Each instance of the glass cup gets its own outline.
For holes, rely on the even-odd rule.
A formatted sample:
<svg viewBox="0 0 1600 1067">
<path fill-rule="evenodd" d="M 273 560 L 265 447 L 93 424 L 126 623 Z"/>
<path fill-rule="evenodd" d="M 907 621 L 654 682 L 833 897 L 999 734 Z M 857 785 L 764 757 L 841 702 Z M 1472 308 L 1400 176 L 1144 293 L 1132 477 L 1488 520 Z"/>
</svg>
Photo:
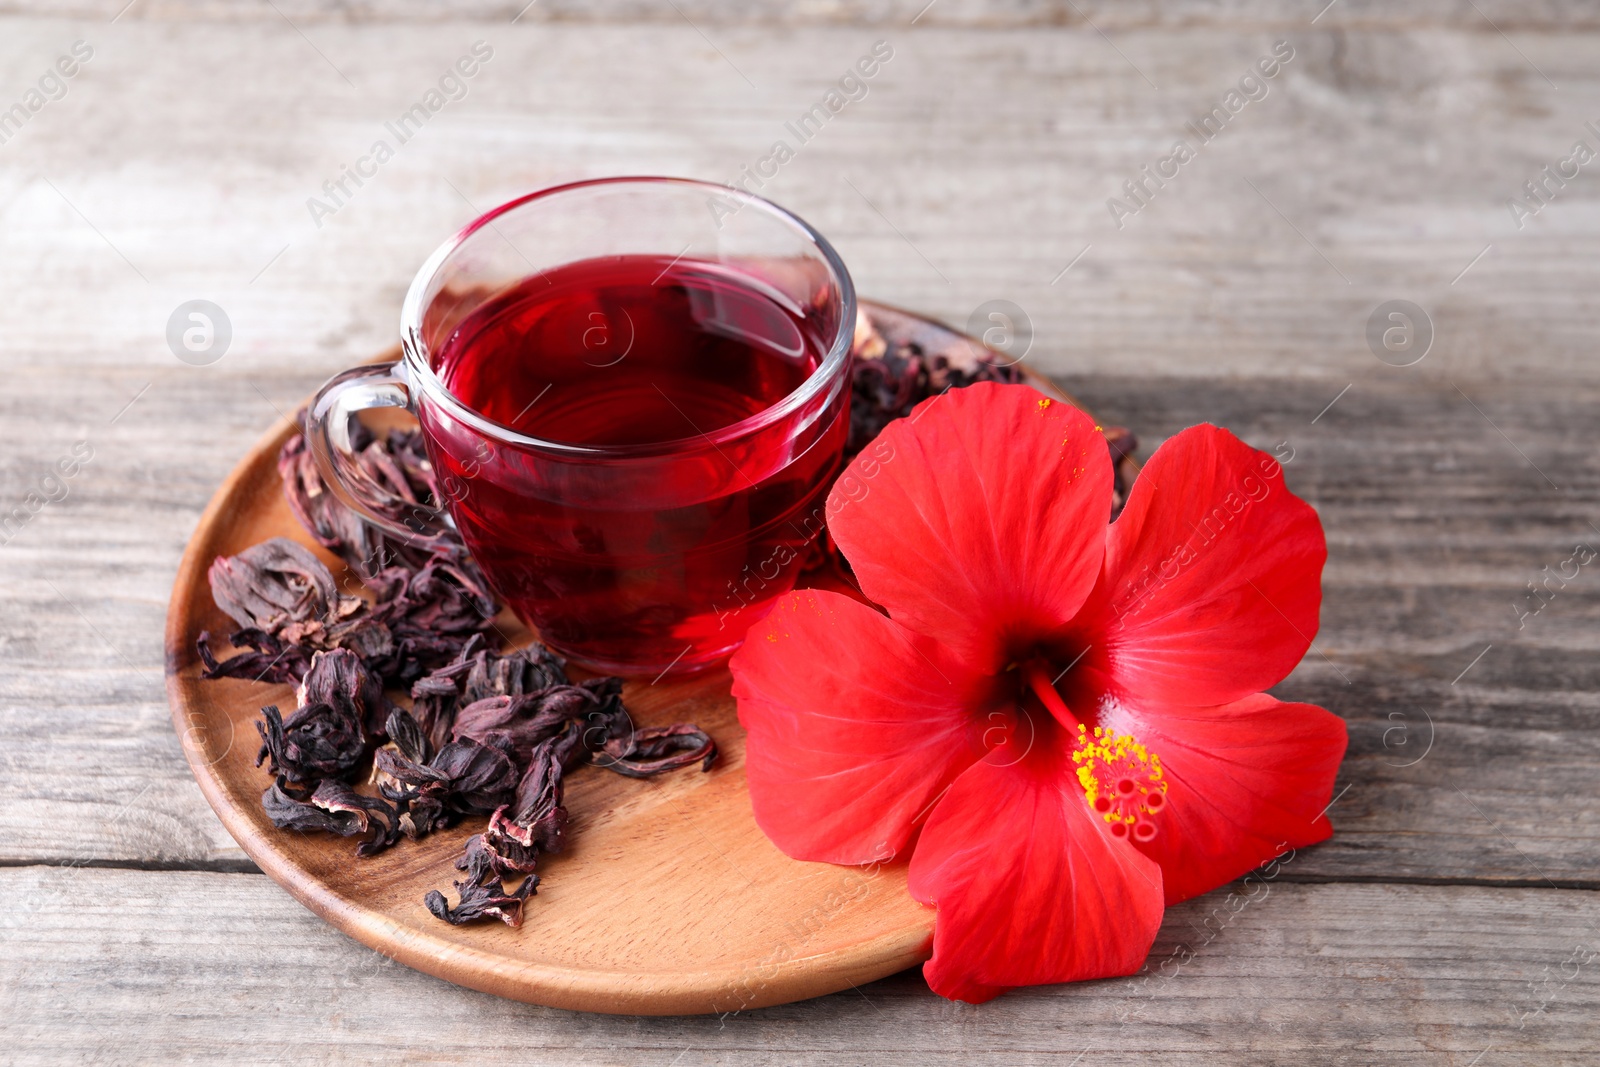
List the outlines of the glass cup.
<svg viewBox="0 0 1600 1067">
<path fill-rule="evenodd" d="M 826 494 L 838 472 L 848 427 L 851 343 L 857 314 L 852 282 L 836 251 L 808 224 L 768 201 L 725 186 L 667 178 L 617 178 L 562 185 L 505 204 L 470 224 L 433 253 L 410 287 L 401 314 L 402 359 L 344 371 L 321 388 L 307 416 L 307 441 L 335 495 L 387 533 L 426 546 L 453 526 L 504 601 L 556 651 L 596 670 L 646 676 L 693 671 L 726 658 L 776 597 L 790 590 L 823 523 Z M 364 410 L 402 407 L 418 418 L 445 509 L 409 510 L 419 521 L 397 523 L 398 507 L 353 467 L 351 423 Z M 570 281 L 648 262 L 663 265 L 657 281 L 597 296 Z M 522 333 L 502 311 L 542 299 L 542 285 L 573 296 Z M 718 426 L 706 396 L 740 399 L 752 413 Z M 685 329 L 709 356 L 663 363 Z M 651 386 L 682 418 L 649 407 Z M 471 375 L 454 362 L 458 351 L 472 354 Z M 532 396 L 542 373 L 552 380 Z"/>
</svg>

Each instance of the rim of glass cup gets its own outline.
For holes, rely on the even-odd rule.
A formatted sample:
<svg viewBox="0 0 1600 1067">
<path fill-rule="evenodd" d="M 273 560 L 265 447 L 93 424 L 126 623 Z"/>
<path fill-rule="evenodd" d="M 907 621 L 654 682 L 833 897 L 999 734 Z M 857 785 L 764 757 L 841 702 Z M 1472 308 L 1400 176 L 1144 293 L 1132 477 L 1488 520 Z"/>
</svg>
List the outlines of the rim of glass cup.
<svg viewBox="0 0 1600 1067">
<path fill-rule="evenodd" d="M 825 237 L 801 218 L 769 200 L 733 187 L 693 179 L 649 176 L 622 176 L 578 181 L 542 189 L 507 202 L 478 217 L 438 247 L 419 270 L 408 289 L 401 311 L 402 358 L 412 384 L 459 420 L 504 443 L 571 456 L 600 457 L 652 456 L 677 451 L 686 443 L 723 444 L 769 426 L 800 409 L 838 377 L 849 358 L 855 332 L 856 298 L 852 279 L 840 256 Z M 426 291 L 449 259 L 470 237 L 502 216 L 535 201 L 585 188 L 629 184 L 669 184 L 702 189 L 710 196 L 727 197 L 769 213 L 794 229 L 817 248 L 841 291 L 841 319 L 827 355 L 801 385 L 779 401 L 749 417 L 714 431 L 665 441 L 621 446 L 591 446 L 544 439 L 524 434 L 492 420 L 456 397 L 433 371 L 421 328 L 426 307 Z"/>
</svg>

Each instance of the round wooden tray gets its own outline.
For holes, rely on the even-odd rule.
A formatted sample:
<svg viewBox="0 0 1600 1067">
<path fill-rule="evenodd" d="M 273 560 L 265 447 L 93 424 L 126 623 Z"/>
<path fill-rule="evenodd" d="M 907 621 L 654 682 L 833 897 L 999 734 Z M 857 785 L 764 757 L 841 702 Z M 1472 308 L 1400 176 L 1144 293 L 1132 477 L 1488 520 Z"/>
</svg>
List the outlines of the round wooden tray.
<svg viewBox="0 0 1600 1067">
<path fill-rule="evenodd" d="M 595 1012 L 659 1015 L 728 1012 L 794 1001 L 860 985 L 923 962 L 930 953 L 934 912 L 907 895 L 905 861 L 871 870 L 795 861 L 778 851 L 755 825 L 745 784 L 744 745 L 726 668 L 657 683 L 631 680 L 624 689 L 625 704 L 641 726 L 692 720 L 714 736 L 722 755 L 711 772 L 679 771 L 644 781 L 583 769 L 569 777 L 565 801 L 573 823 L 566 851 L 540 860 L 541 883 L 518 930 L 493 922 L 454 928 L 428 914 L 422 897 L 436 887 L 454 899 L 452 862 L 482 819 L 358 861 L 351 840 L 277 830 L 259 804 L 270 775 L 253 764 L 260 743 L 254 723 L 263 704 L 294 707 L 292 688 L 230 679 L 202 681 L 195 642 L 202 629 L 224 634 L 234 627 L 213 603 L 206 575 L 212 561 L 278 535 L 309 546 L 339 575 L 343 563 L 312 543 L 286 506 L 276 468 L 277 453 L 296 428 L 282 421 L 261 439 L 222 484 L 203 515 L 181 562 L 171 600 L 165 639 L 168 688 L 174 721 L 195 777 L 227 829 L 256 864 L 306 906 L 345 933 L 391 958 L 444 980 L 516 1000 Z M 869 316 L 891 336 L 912 332 L 925 349 L 966 340 L 935 323 L 869 304 Z M 506 611 L 497 623 L 518 645 L 534 636 Z M 1029 375 L 1035 385 L 1068 399 L 1045 380 Z"/>
</svg>

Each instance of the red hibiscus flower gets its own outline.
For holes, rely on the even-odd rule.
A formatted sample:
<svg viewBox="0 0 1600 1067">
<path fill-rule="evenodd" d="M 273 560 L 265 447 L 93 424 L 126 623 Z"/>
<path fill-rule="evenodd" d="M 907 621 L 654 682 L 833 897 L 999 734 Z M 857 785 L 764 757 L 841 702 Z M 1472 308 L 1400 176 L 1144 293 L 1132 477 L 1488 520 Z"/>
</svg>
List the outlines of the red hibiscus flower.
<svg viewBox="0 0 1600 1067">
<path fill-rule="evenodd" d="M 757 822 L 783 851 L 800 859 L 859 865 L 911 848 L 909 891 L 938 910 L 926 979 L 940 995 L 980 1003 L 1013 986 L 1126 975 L 1142 966 L 1167 905 L 1216 888 L 1282 853 L 1329 837 L 1325 811 L 1347 738 L 1343 721 L 1317 706 L 1281 702 L 1263 693 L 1296 666 L 1317 630 L 1325 541 L 1315 511 L 1286 489 L 1279 464 L 1218 427 L 1196 425 L 1164 443 L 1138 477 L 1121 516 L 1109 525 L 1112 473 L 1104 439 L 1086 414 L 1025 387 L 983 383 L 926 401 L 853 462 L 829 500 L 829 527 L 873 607 L 841 594 L 808 589 L 785 596 L 753 630 L 730 665 L 747 745 L 748 779 Z"/>
</svg>

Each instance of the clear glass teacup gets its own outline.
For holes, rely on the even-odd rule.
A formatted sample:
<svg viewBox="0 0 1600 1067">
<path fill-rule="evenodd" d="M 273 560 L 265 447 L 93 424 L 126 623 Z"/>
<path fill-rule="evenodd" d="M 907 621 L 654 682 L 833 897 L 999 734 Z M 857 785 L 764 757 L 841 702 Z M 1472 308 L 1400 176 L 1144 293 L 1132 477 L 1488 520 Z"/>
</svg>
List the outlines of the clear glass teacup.
<svg viewBox="0 0 1600 1067">
<path fill-rule="evenodd" d="M 335 493 L 388 533 L 410 539 L 452 524 L 499 594 L 554 650 L 600 671 L 650 675 L 698 669 L 728 656 L 773 599 L 792 588 L 810 545 L 822 528 L 826 495 L 840 468 L 849 414 L 850 349 L 857 314 L 852 282 L 836 251 L 808 224 L 770 202 L 728 187 L 680 179 L 616 178 L 559 186 L 505 204 L 470 224 L 433 254 L 413 281 L 402 310 L 402 359 L 337 374 L 319 392 L 307 421 L 308 442 Z M 445 506 L 413 526 L 397 523 L 371 483 L 351 474 L 352 418 L 373 408 L 404 408 L 418 417 Z"/>
</svg>

